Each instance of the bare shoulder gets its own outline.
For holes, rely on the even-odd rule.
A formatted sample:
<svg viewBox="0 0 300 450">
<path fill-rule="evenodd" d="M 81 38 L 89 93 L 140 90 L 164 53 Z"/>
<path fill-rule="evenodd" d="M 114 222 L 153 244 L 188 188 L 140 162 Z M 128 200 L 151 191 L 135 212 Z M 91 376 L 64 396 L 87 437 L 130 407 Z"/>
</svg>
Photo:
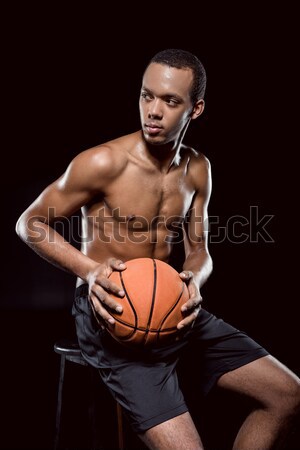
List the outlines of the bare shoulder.
<svg viewBox="0 0 300 450">
<path fill-rule="evenodd" d="M 105 175 L 113 176 L 126 165 L 127 156 L 126 151 L 122 146 L 121 140 L 111 141 L 86 150 L 77 155 L 71 163 L 71 167 L 80 171 L 81 175 L 86 174 L 89 176 L 94 174 L 97 175 Z"/>
<path fill-rule="evenodd" d="M 210 189 L 211 183 L 211 167 L 209 159 L 201 152 L 199 152 L 194 149 L 190 147 L 186 147 L 185 151 L 189 158 L 189 168 L 188 172 L 191 178 L 196 190 L 205 190 Z"/>
<path fill-rule="evenodd" d="M 128 160 L 126 145 L 126 136 L 123 138 L 119 138 L 86 150 L 78 154 L 70 163 L 65 173 L 60 180 L 60 184 L 76 184 L 81 188 L 85 187 L 90 189 L 94 188 L 99 189 L 111 180 L 118 176 L 123 171 L 127 164 Z"/>
</svg>

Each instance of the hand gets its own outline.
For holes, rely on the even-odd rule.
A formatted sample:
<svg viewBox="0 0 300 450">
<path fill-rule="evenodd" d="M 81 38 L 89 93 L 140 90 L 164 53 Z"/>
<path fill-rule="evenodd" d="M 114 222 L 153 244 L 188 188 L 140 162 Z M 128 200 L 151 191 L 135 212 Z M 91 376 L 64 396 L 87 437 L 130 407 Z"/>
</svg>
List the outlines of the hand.
<svg viewBox="0 0 300 450">
<path fill-rule="evenodd" d="M 202 297 L 201 297 L 199 289 L 193 278 L 193 272 L 189 271 L 184 271 L 179 274 L 180 278 L 186 282 L 188 287 L 189 295 L 189 300 L 182 306 L 181 311 L 187 316 L 183 320 L 178 323 L 177 328 L 180 330 L 184 328 L 184 327 L 193 326 L 195 320 L 198 315 L 201 308 Z"/>
<path fill-rule="evenodd" d="M 110 281 L 108 278 L 114 270 L 122 271 L 126 269 L 126 265 L 120 260 L 113 258 L 109 258 L 106 262 L 98 265 L 88 276 L 89 292 L 89 299 L 99 325 L 103 327 L 102 321 L 107 322 L 111 326 L 115 324 L 115 319 L 109 314 L 108 309 L 110 309 L 120 313 L 122 312 L 122 306 L 113 299 L 109 294 L 110 293 L 116 296 L 123 297 L 125 294 L 121 287 Z"/>
</svg>

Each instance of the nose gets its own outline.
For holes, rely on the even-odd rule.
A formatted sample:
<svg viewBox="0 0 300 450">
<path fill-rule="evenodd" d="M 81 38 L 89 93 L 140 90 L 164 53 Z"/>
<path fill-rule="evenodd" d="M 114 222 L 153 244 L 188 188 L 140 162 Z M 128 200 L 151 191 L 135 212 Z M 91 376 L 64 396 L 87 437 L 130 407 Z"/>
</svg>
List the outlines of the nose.
<svg viewBox="0 0 300 450">
<path fill-rule="evenodd" d="M 161 103 L 159 99 L 153 99 L 150 103 L 148 113 L 148 118 L 158 119 L 162 119 L 163 115 L 161 105 Z"/>
</svg>

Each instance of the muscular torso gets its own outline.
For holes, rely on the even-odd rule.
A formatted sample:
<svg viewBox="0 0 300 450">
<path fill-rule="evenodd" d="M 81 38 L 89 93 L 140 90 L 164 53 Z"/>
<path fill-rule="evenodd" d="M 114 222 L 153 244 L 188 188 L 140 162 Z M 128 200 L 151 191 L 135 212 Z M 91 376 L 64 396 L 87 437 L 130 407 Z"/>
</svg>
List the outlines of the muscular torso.
<svg viewBox="0 0 300 450">
<path fill-rule="evenodd" d="M 95 195 L 92 201 L 82 208 L 83 216 L 83 240 L 82 251 L 93 259 L 100 262 L 111 256 L 119 258 L 125 261 L 136 257 L 153 257 L 167 261 L 172 247 L 172 241 L 178 237 L 178 232 L 191 205 L 195 189 L 190 170 L 193 158 L 190 150 L 184 149 L 179 163 L 171 166 L 170 170 L 164 173 L 150 161 L 144 158 L 138 150 L 137 134 L 133 137 L 124 137 L 124 146 L 122 150 L 122 139 L 118 144 L 117 151 L 122 153 L 123 162 L 117 176 L 110 178 L 99 195 Z"/>
</svg>

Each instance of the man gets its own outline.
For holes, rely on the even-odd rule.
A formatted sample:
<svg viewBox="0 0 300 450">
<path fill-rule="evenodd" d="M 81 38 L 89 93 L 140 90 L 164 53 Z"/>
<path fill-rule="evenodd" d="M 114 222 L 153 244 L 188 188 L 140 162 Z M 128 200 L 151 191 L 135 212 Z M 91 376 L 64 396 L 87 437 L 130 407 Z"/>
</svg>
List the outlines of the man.
<svg viewBox="0 0 300 450">
<path fill-rule="evenodd" d="M 182 50 L 168 49 L 154 56 L 144 72 L 140 100 L 141 130 L 80 153 L 71 163 L 64 174 L 47 188 L 20 217 L 17 226 L 18 235 L 36 252 L 51 263 L 76 275 L 78 279 L 73 311 L 76 321 L 78 338 L 84 357 L 99 370 L 101 376 L 128 416 L 133 428 L 150 449 L 194 450 L 204 448 L 179 388 L 175 369 L 178 358 L 187 346 L 195 346 L 194 359 L 201 363 L 202 375 L 197 388 L 206 393 L 215 385 L 249 396 L 254 400 L 256 406 L 244 423 L 235 439 L 234 450 L 260 450 L 274 448 L 282 443 L 300 407 L 300 380 L 248 336 L 200 308 L 201 298 L 199 290 L 211 273 L 212 263 L 208 250 L 206 233 L 207 211 L 211 188 L 210 166 L 205 156 L 184 145 L 182 141 L 191 120 L 198 118 L 203 113 L 206 76 L 202 64 L 194 55 Z M 137 257 L 154 257 L 168 262 L 179 222 L 184 234 L 185 258 L 181 275 L 188 285 L 190 298 L 183 308 L 185 318 L 178 324 L 179 334 L 175 343 L 145 351 L 128 349 L 117 343 L 100 323 L 113 327 L 115 321 L 109 312 L 115 310 L 122 315 L 122 308 L 110 295 L 124 296 L 122 289 L 107 279 L 112 270 L 126 270 L 126 261 Z M 81 251 L 70 245 L 54 229 L 55 219 L 70 216 L 80 208 L 82 212 L 83 239 Z"/>
</svg>

